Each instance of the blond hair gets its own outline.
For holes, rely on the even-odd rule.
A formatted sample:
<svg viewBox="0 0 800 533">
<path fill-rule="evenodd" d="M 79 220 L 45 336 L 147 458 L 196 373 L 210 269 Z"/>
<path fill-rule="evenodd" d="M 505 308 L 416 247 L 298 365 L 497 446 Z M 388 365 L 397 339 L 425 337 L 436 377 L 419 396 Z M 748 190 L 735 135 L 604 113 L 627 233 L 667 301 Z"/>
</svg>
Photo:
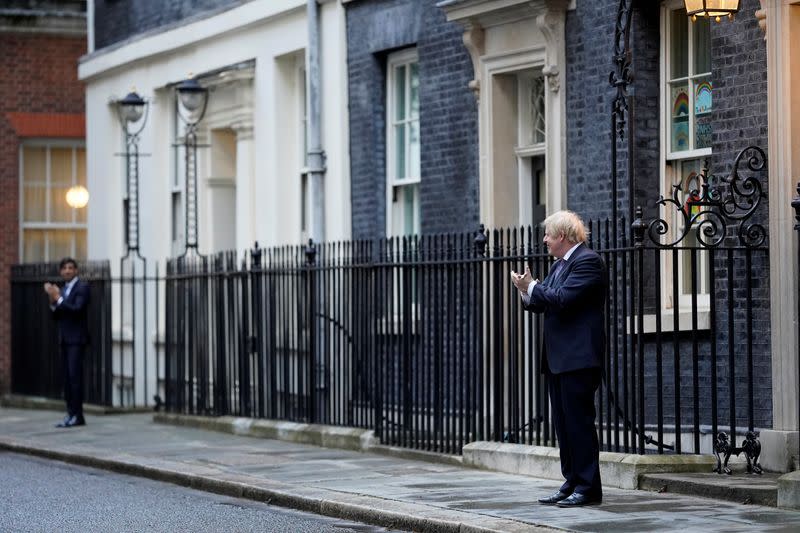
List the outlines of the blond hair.
<svg viewBox="0 0 800 533">
<path fill-rule="evenodd" d="M 566 240 L 574 244 L 586 242 L 587 238 L 587 233 L 586 228 L 580 216 L 571 211 L 565 210 L 561 210 L 552 214 L 545 219 L 542 224 L 546 233 L 552 237 L 564 236 Z"/>
</svg>

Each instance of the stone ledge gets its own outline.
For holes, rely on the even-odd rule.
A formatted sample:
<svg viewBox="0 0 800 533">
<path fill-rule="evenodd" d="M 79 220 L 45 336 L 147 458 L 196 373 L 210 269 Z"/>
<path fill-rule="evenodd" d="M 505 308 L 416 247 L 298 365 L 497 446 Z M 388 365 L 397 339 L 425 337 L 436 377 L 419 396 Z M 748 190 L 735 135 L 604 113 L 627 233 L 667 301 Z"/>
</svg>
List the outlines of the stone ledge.
<svg viewBox="0 0 800 533">
<path fill-rule="evenodd" d="M 224 432 L 238 435 L 271 439 L 291 442 L 358 451 L 370 446 L 375 439 L 372 431 L 364 429 L 301 423 L 226 416 L 216 417 L 195 416 L 165 413 L 156 413 L 153 418 L 154 422 Z"/>
<path fill-rule="evenodd" d="M 153 418 L 154 422 L 159 423 L 210 430 L 258 438 L 264 438 L 354 451 L 376 453 L 393 457 L 444 464 L 463 465 L 462 457 L 420 450 L 383 445 L 371 430 L 333 426 L 227 416 L 219 417 L 211 417 L 165 413 L 156 413 Z"/>
<path fill-rule="evenodd" d="M 7 394 L 0 397 L 0 406 L 12 408 L 37 409 L 59 411 L 65 411 L 65 404 L 63 400 L 57 400 L 49 398 L 34 396 L 11 394 Z M 84 413 L 90 415 L 102 415 L 152 412 L 153 407 L 114 407 L 85 403 L 83 406 Z"/>
<path fill-rule="evenodd" d="M 559 450 L 555 448 L 504 443 L 480 442 L 466 444 L 463 449 L 463 465 L 478 468 L 549 479 L 562 480 L 560 465 Z M 639 489 L 640 475 L 648 473 L 679 472 L 709 472 L 716 465 L 716 461 L 712 456 L 690 455 L 644 455 L 607 452 L 600 452 L 600 466 L 603 485 L 627 489 Z"/>
</svg>

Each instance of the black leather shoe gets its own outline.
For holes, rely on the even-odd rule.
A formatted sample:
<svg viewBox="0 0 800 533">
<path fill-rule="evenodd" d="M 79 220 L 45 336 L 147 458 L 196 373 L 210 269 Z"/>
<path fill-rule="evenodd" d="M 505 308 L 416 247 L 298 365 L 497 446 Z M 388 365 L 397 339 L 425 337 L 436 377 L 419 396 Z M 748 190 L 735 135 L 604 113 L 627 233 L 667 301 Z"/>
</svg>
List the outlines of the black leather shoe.
<svg viewBox="0 0 800 533">
<path fill-rule="evenodd" d="M 575 507 L 593 505 L 599 505 L 602 501 L 602 497 L 593 497 L 575 492 L 567 498 L 557 502 L 556 504 L 560 507 Z"/>
<path fill-rule="evenodd" d="M 539 498 L 538 501 L 539 503 L 547 505 L 552 505 L 556 504 L 561 501 L 567 499 L 570 495 L 561 491 L 557 491 L 551 495 L 546 497 Z"/>
<path fill-rule="evenodd" d="M 69 428 L 79 426 L 85 426 L 85 420 L 81 415 L 80 417 L 76 416 L 73 416 L 68 419 L 57 425 L 56 427 L 63 428 Z"/>
</svg>

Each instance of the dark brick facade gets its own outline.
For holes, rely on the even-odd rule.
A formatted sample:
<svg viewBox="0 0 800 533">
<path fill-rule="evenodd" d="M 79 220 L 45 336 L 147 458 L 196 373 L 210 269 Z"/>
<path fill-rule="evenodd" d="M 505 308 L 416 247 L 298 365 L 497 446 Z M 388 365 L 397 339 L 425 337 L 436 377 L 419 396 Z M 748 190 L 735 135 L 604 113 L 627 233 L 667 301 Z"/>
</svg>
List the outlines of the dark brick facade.
<svg viewBox="0 0 800 533">
<path fill-rule="evenodd" d="M 588 219 L 607 218 L 611 212 L 610 106 L 614 93 L 607 80 L 612 69 L 613 38 L 618 1 L 606 0 L 598 2 L 577 2 L 577 9 L 567 13 L 566 33 L 568 206 Z M 752 143 L 767 150 L 767 69 L 764 37 L 752 13 L 759 8 L 758 0 L 743 0 L 740 15 L 732 22 L 712 23 L 713 127 L 711 173 L 727 177 L 737 152 Z M 660 8 L 657 2 L 636 2 L 631 37 L 634 82 L 630 89 L 635 124 L 634 143 L 635 205 L 645 208 L 645 218 L 652 219 L 657 212 L 656 202 L 661 192 L 660 127 L 659 98 Z M 734 276 L 734 337 L 733 346 L 738 397 L 736 407 L 740 422 L 744 422 L 747 404 L 744 394 L 746 373 L 746 313 L 744 252 L 736 252 L 731 270 L 725 254 L 717 253 L 715 260 L 716 281 L 713 290 L 718 302 L 715 332 L 719 392 L 720 424 L 726 424 L 729 392 L 729 348 L 727 295 L 729 270 Z M 770 427 L 772 418 L 769 332 L 769 267 L 766 253 L 755 253 L 752 259 L 753 364 L 755 389 L 754 412 L 757 426 Z M 707 420 L 711 365 L 711 334 L 700 332 L 699 357 L 701 412 L 703 422 Z M 617 205 L 620 215 L 627 215 L 629 202 L 627 141 L 618 144 L 619 170 Z M 685 383 L 690 383 L 692 347 L 686 334 L 680 334 L 681 374 Z M 684 423 L 691 418 L 692 391 L 682 388 Z M 655 377 L 653 348 L 651 344 L 647 349 L 647 375 L 651 384 Z M 768 209 L 766 199 L 753 219 L 767 227 Z M 664 385 L 668 409 L 673 393 L 670 382 Z M 672 362 L 665 358 L 664 375 L 672 375 Z M 653 408 L 654 395 L 648 395 L 649 408 Z M 766 185 L 766 174 L 760 180 Z"/>
<path fill-rule="evenodd" d="M 20 33 L 0 33 L 0 70 L 3 74 L 0 80 L 0 184 L 4 193 L 0 196 L 0 224 L 4 229 L 0 234 L 0 393 L 8 392 L 10 384 L 11 359 L 10 354 L 10 266 L 19 261 L 19 139 L 9 119 L 9 113 L 49 113 L 82 114 L 84 110 L 84 86 L 77 79 L 77 59 L 86 52 L 86 36 L 65 37 L 24 32 Z"/>
<path fill-rule="evenodd" d="M 478 126 L 477 103 L 467 84 L 473 77 L 472 63 L 463 43 L 461 26 L 446 21 L 444 13 L 429 0 L 376 0 L 347 3 L 347 15 L 353 238 L 377 238 L 385 235 L 386 198 L 385 109 L 386 59 L 389 52 L 416 45 L 419 57 L 421 153 L 420 216 L 422 233 L 466 231 L 477 227 L 479 215 L 478 192 Z"/>
<path fill-rule="evenodd" d="M 245 3 L 250 0 L 95 0 L 94 7 L 95 48 L 100 49 L 142 33 L 176 23 L 185 23 L 193 18 L 203 17 Z"/>
</svg>

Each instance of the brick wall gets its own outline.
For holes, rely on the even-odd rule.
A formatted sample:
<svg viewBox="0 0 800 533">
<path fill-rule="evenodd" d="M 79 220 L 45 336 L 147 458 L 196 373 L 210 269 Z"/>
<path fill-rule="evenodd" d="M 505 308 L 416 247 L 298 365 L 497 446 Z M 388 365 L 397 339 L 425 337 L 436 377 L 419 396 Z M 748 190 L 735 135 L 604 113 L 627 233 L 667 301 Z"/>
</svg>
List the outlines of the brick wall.
<svg viewBox="0 0 800 533">
<path fill-rule="evenodd" d="M 478 138 L 477 103 L 467 84 L 473 78 L 471 61 L 462 41 L 462 27 L 447 22 L 442 11 L 428 0 L 377 0 L 347 4 L 347 18 L 353 232 L 353 238 L 377 238 L 385 235 L 386 194 L 385 115 L 385 66 L 388 52 L 415 45 L 419 54 L 421 154 L 420 216 L 422 233 L 461 231 L 477 228 L 479 212 L 478 201 Z"/>
<path fill-rule="evenodd" d="M 612 56 L 617 0 L 605 0 L 597 2 L 577 2 L 577 9 L 567 14 L 567 142 L 568 206 L 590 219 L 605 218 L 611 213 L 610 106 L 615 91 L 609 87 L 608 76 L 613 69 Z M 732 22 L 712 23 L 713 126 L 711 172 L 722 177 L 727 176 L 738 151 L 753 143 L 767 150 L 767 70 L 764 37 L 753 14 L 759 7 L 759 0 L 743 0 L 740 15 Z M 638 2 L 631 31 L 634 81 L 629 91 L 635 106 L 635 178 L 634 205 L 644 206 L 646 218 L 652 219 L 656 212 L 655 202 L 661 194 L 659 140 L 660 119 L 659 96 L 660 10 L 657 3 Z M 730 380 L 729 347 L 733 344 L 736 383 L 740 393 L 747 373 L 746 313 L 744 253 L 738 252 L 734 258 L 734 337 L 729 341 L 727 300 L 728 280 L 727 258 L 720 251 L 715 261 L 717 277 L 713 292 L 718 298 L 715 336 L 720 397 L 718 405 L 725 418 Z M 755 389 L 754 412 L 757 426 L 769 427 L 772 419 L 769 332 L 769 266 L 764 253 L 756 253 L 752 259 L 753 364 Z M 630 188 L 627 172 L 627 141 L 618 144 L 619 172 L 617 206 L 621 215 L 627 215 Z M 699 347 L 701 396 L 706 398 L 710 381 L 710 334 L 703 332 Z M 686 378 L 692 374 L 683 367 L 691 359 L 692 350 L 681 337 L 681 372 Z M 765 200 L 753 220 L 768 227 L 768 207 Z M 739 394 L 736 409 L 741 422 L 747 406 L 746 396 Z M 692 399 L 684 389 L 683 411 L 688 410 Z M 666 359 L 664 373 L 672 373 L 672 363 Z M 649 364 L 648 379 L 654 378 Z M 645 348 L 650 358 L 652 346 Z"/>
<path fill-rule="evenodd" d="M 197 17 L 201 17 L 245 3 L 250 0 L 95 0 L 95 47 L 99 49 L 124 40 L 135 35 Z"/>
<path fill-rule="evenodd" d="M 0 183 L 3 193 L 0 197 L 0 227 L 5 228 L 0 234 L 0 393 L 9 391 L 10 382 L 10 266 L 19 260 L 18 238 L 19 220 L 19 141 L 6 113 L 84 113 L 84 87 L 77 79 L 77 59 L 87 51 L 85 37 L 65 37 L 41 35 L 30 33 L 0 33 L 0 72 L 4 73 L 0 79 Z"/>
</svg>

